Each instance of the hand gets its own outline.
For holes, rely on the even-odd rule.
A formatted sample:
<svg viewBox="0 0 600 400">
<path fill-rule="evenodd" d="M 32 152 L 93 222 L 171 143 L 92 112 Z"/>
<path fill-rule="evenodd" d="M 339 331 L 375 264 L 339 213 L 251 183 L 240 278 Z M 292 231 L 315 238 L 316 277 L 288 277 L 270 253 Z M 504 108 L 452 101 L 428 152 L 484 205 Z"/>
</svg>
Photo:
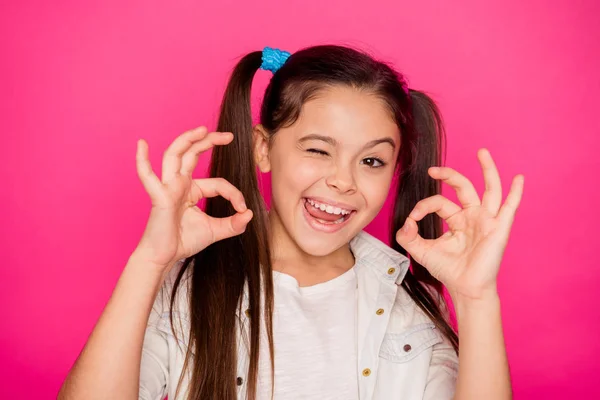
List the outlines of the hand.
<svg viewBox="0 0 600 400">
<path fill-rule="evenodd" d="M 501 208 L 502 190 L 500 177 L 490 153 L 485 149 L 480 149 L 478 156 L 483 170 L 485 183 L 485 192 L 481 201 L 472 183 L 465 177 L 453 169 L 446 167 L 430 168 L 428 172 L 432 178 L 442 180 L 455 189 L 462 208 L 441 195 L 432 196 L 418 202 L 407 218 L 404 225 L 396 234 L 396 240 L 410 255 L 416 261 L 425 267 L 433 276 L 444 284 L 453 298 L 459 296 L 472 299 L 480 298 L 489 292 L 496 293 L 496 279 L 515 214 L 522 197 L 524 181 L 524 175 L 517 175 L 513 180 L 510 192 Z M 434 212 L 447 222 L 449 230 L 437 239 L 424 239 L 419 235 L 416 221 L 420 221 L 427 215 Z"/>
<path fill-rule="evenodd" d="M 164 153 L 162 167 L 162 180 L 153 173 L 148 157 L 148 145 L 142 138 L 138 142 L 136 159 L 138 175 L 152 202 L 152 207 L 147 225 L 140 242 L 134 253 L 137 257 L 161 268 L 167 269 L 180 259 L 189 257 L 199 252 L 214 242 L 243 233 L 253 214 L 246 206 L 242 193 L 230 183 L 221 178 L 193 179 L 192 173 L 196 166 L 200 154 L 216 145 L 227 145 L 233 140 L 233 134 L 228 132 L 216 132 L 208 133 L 206 127 L 200 127 L 184 133 L 175 139 Z M 230 201 L 237 213 L 227 218 L 213 218 L 204 213 L 197 205 L 200 199 L 219 195 Z"/>
</svg>

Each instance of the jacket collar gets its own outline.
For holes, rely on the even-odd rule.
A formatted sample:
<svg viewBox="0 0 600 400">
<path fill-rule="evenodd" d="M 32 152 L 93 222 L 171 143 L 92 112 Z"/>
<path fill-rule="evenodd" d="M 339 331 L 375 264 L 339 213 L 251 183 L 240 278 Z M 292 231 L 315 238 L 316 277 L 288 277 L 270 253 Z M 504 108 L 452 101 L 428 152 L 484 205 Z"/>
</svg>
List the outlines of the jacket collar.
<svg viewBox="0 0 600 400">
<path fill-rule="evenodd" d="M 410 265 L 410 261 L 407 257 L 391 248 L 386 244 L 365 231 L 360 231 L 349 243 L 352 252 L 355 258 L 355 263 L 356 267 L 365 267 L 371 270 L 376 275 L 379 280 L 400 285 L 406 274 Z M 248 306 L 248 285 L 245 281 L 243 293 L 238 311 L 238 316 L 243 316 Z"/>
<path fill-rule="evenodd" d="M 393 249 L 386 244 L 365 231 L 360 231 L 350 242 L 350 247 L 356 261 L 356 265 L 363 265 L 372 270 L 378 278 L 387 281 L 392 281 L 397 284 L 400 284 L 404 278 L 409 268 L 410 262 L 409 258 Z"/>
</svg>

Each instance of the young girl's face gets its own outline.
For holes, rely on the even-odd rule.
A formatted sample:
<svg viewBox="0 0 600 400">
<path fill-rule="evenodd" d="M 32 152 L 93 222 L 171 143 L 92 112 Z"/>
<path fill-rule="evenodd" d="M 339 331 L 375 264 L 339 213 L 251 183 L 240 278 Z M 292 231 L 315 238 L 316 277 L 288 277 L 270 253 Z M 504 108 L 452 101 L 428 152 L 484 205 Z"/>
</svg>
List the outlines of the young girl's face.
<svg viewBox="0 0 600 400">
<path fill-rule="evenodd" d="M 259 165 L 263 171 L 270 170 L 272 183 L 271 218 L 275 219 L 278 235 L 286 235 L 305 253 L 315 256 L 329 255 L 346 244 L 374 218 L 382 207 L 388 194 L 400 146 L 400 133 L 383 101 L 372 94 L 347 87 L 332 87 L 304 105 L 298 120 L 291 126 L 280 130 L 272 139 L 270 149 L 264 141 L 257 146 Z"/>
</svg>

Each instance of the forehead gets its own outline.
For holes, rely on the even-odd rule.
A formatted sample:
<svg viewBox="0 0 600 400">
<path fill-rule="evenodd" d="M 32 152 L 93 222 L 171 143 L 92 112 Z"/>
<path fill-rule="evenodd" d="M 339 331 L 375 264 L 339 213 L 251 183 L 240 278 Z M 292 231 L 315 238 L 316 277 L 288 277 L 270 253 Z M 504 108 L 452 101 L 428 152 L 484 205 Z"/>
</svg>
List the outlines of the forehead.
<svg viewBox="0 0 600 400">
<path fill-rule="evenodd" d="M 317 96 L 304 104 L 298 119 L 292 127 L 297 135 L 301 135 L 309 133 L 316 133 L 331 136 L 343 143 L 353 142 L 362 143 L 382 137 L 390 137 L 399 143 L 400 139 L 400 133 L 389 109 L 383 100 L 371 93 L 353 88 L 342 86 L 336 86 L 320 91 Z"/>
</svg>

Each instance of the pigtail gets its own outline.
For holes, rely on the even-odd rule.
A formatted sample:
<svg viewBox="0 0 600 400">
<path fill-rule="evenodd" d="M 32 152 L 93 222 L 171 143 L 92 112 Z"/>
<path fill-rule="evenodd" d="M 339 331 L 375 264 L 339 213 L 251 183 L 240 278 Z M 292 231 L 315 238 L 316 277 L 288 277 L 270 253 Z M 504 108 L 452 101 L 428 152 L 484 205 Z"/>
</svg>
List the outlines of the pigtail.
<svg viewBox="0 0 600 400">
<path fill-rule="evenodd" d="M 412 104 L 412 121 L 415 133 L 407 147 L 407 152 L 402 155 L 399 166 L 400 172 L 391 228 L 391 242 L 393 248 L 406 256 L 408 252 L 398 244 L 395 239 L 396 233 L 403 225 L 406 219 L 418 201 L 437 194 L 441 194 L 441 185 L 439 181 L 431 178 L 428 174 L 428 168 L 437 165 L 442 165 L 445 152 L 445 132 L 442 118 L 438 108 L 432 99 L 420 91 L 410 90 L 410 96 Z M 403 281 L 402 285 L 416 303 L 434 322 L 438 328 L 450 341 L 455 349 L 458 350 L 458 336 L 451 326 L 443 297 L 443 285 L 436 279 L 420 264 L 411 259 L 411 267 Z M 442 235 L 442 219 L 436 214 L 429 214 L 417 223 L 419 232 L 424 239 L 435 239 Z"/>
<path fill-rule="evenodd" d="M 264 308 L 272 364 L 273 360 L 272 328 L 273 288 L 267 229 L 267 211 L 259 190 L 253 151 L 253 132 L 251 108 L 251 87 L 254 76 L 261 65 L 262 52 L 253 52 L 242 58 L 234 69 L 223 98 L 217 130 L 233 132 L 234 140 L 228 145 L 214 147 L 210 167 L 210 176 L 226 179 L 241 191 L 248 207 L 255 213 L 244 234 L 214 243 L 193 257 L 193 264 L 190 302 L 191 318 L 190 340 L 184 370 L 191 364 L 191 373 L 189 399 L 233 400 L 237 398 L 238 385 L 245 384 L 248 398 L 254 400 L 256 395 L 260 338 L 261 286 L 264 285 Z M 237 313 L 245 314 L 240 308 L 246 282 L 248 286 L 248 302 L 251 316 L 249 341 L 250 351 L 248 376 L 238 376 L 237 365 L 237 334 L 236 327 Z M 228 200 L 220 197 L 207 199 L 206 212 L 209 216 L 222 217 L 233 215 L 235 211 Z M 187 259 L 179 275 L 179 279 L 191 260 Z M 175 298 L 173 292 L 172 305 Z"/>
</svg>

